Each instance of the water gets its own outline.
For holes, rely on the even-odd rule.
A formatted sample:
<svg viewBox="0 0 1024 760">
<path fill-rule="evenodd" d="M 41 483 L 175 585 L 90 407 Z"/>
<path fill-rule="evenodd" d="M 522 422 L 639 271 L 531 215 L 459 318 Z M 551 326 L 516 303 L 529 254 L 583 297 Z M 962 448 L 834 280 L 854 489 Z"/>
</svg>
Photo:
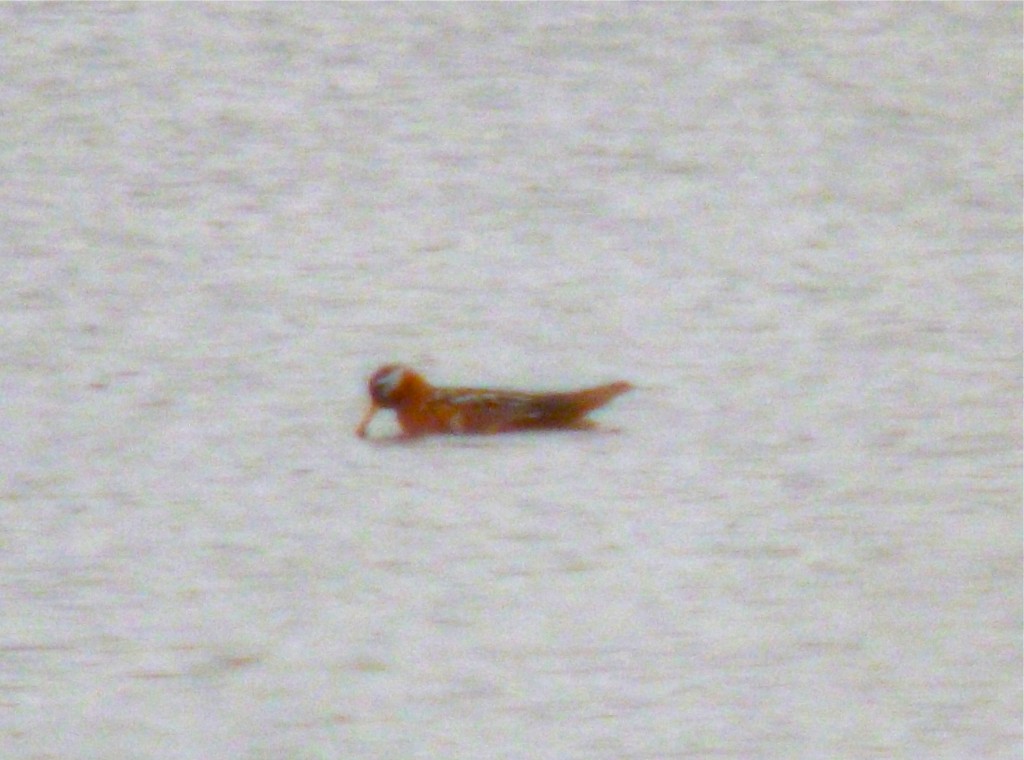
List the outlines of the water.
<svg viewBox="0 0 1024 760">
<path fill-rule="evenodd" d="M 998 758 L 1021 757 L 1021 18 L 1019 4 L 784 6 L 692 5 L 540 6 L 8 6 L 1 11 L 0 370 L 3 437 L 0 473 L 0 747 L 7 758 L 507 758 L 612 760 L 697 757 Z M 386 444 L 355 439 L 368 374 L 393 359 L 413 364 L 438 383 L 556 388 L 627 378 L 639 387 L 599 413 L 605 431 Z M 395 423 L 379 416 L 373 432 L 385 437 Z"/>
</svg>

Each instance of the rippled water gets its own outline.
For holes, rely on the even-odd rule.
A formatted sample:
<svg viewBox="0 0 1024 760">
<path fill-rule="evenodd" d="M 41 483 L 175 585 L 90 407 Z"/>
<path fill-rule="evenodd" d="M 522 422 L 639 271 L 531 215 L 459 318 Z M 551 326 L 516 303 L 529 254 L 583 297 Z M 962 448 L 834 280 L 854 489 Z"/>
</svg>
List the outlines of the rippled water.
<svg viewBox="0 0 1024 760">
<path fill-rule="evenodd" d="M 0 410 L 7 432 L 0 447 L 0 745 L 10 758 L 703 758 L 1000 758 L 1021 756 L 1021 18 L 1019 5 L 36 5 L 0 8 L 0 163 Z M 627 378 L 639 387 L 599 413 L 603 432 L 391 443 L 355 439 L 366 377 L 380 362 L 409 361 L 438 383 L 556 388 Z"/>
</svg>

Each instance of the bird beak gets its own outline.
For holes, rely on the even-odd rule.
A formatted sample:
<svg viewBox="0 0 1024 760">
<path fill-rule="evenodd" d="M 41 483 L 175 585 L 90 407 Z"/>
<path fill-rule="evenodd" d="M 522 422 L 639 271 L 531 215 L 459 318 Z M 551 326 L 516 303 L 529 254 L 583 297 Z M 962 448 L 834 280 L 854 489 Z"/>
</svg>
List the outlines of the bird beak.
<svg viewBox="0 0 1024 760">
<path fill-rule="evenodd" d="M 377 404 L 371 400 L 370 405 L 355 431 L 356 435 L 361 438 L 365 438 L 366 436 L 367 428 L 371 420 L 379 408 Z"/>
</svg>

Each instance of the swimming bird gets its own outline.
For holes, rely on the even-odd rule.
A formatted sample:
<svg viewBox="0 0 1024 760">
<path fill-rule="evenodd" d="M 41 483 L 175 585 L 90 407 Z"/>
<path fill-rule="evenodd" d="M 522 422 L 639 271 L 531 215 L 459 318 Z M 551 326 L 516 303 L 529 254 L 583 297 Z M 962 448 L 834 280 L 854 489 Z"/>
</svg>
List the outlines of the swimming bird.
<svg viewBox="0 0 1024 760">
<path fill-rule="evenodd" d="M 633 387 L 630 383 L 621 381 L 578 390 L 558 392 L 527 392 L 499 389 L 434 387 L 415 371 L 403 365 L 389 364 L 378 369 L 369 379 L 370 406 L 354 432 L 364 439 L 371 420 L 380 408 L 394 409 L 405 437 L 412 437 L 430 434 L 490 434 L 515 431 L 543 429 L 585 429 L 596 424 L 585 418 L 588 413 L 604 405 Z"/>
</svg>

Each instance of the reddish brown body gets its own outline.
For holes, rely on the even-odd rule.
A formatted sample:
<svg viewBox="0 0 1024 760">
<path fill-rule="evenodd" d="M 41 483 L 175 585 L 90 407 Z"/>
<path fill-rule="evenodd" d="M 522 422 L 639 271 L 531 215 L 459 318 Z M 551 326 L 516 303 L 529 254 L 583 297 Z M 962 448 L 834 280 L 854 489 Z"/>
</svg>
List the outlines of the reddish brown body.
<svg viewBox="0 0 1024 760">
<path fill-rule="evenodd" d="M 394 409 L 404 434 L 409 437 L 430 434 L 487 434 L 536 429 L 583 428 L 594 426 L 585 416 L 633 387 L 627 382 L 617 382 L 575 391 L 542 393 L 472 388 L 435 388 L 416 372 L 400 365 L 388 365 L 379 369 L 368 381 L 371 405 L 355 431 L 358 436 L 365 437 L 368 425 L 379 408 Z"/>
</svg>

